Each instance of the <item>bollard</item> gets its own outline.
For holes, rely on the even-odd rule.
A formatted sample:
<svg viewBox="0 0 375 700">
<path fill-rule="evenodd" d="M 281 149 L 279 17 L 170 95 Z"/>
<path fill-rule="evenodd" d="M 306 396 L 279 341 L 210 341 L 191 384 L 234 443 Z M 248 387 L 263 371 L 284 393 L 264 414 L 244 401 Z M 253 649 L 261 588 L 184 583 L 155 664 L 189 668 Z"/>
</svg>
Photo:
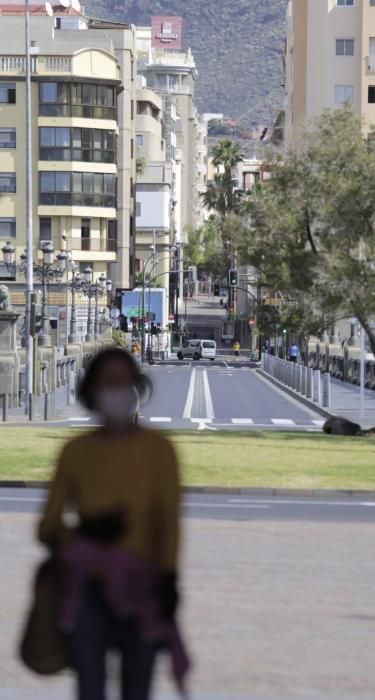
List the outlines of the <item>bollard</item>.
<svg viewBox="0 0 375 700">
<path fill-rule="evenodd" d="M 69 406 L 72 406 L 76 404 L 76 378 L 74 370 L 73 371 L 69 369 L 68 373 L 67 390 L 67 401 Z"/>
<path fill-rule="evenodd" d="M 317 403 L 321 403 L 321 374 L 320 370 L 314 370 L 313 383 L 313 401 Z"/>
<path fill-rule="evenodd" d="M 301 394 L 305 396 L 307 395 L 307 374 L 308 370 L 306 366 L 301 366 L 302 370 L 301 377 Z"/>
<path fill-rule="evenodd" d="M 44 420 L 47 421 L 53 418 L 54 414 L 54 396 L 53 392 L 46 392 L 44 395 Z"/>
<path fill-rule="evenodd" d="M 8 396 L 7 394 L 3 394 L 2 410 L 3 422 L 5 422 L 7 421 L 8 413 Z"/>
<path fill-rule="evenodd" d="M 313 374 L 314 370 L 311 368 L 307 368 L 307 381 L 306 392 L 306 396 L 309 400 L 313 398 Z"/>
<path fill-rule="evenodd" d="M 323 374 L 323 407 L 329 408 L 331 405 L 331 380 L 330 373 L 327 372 Z"/>
<path fill-rule="evenodd" d="M 298 369 L 296 364 L 294 363 L 292 363 L 292 379 L 293 377 L 292 386 L 293 390 L 296 391 L 297 389 L 297 379 Z"/>
<path fill-rule="evenodd" d="M 299 393 L 303 392 L 302 391 L 302 373 L 303 367 L 301 364 L 297 364 L 299 365 L 296 365 L 296 391 Z"/>
</svg>

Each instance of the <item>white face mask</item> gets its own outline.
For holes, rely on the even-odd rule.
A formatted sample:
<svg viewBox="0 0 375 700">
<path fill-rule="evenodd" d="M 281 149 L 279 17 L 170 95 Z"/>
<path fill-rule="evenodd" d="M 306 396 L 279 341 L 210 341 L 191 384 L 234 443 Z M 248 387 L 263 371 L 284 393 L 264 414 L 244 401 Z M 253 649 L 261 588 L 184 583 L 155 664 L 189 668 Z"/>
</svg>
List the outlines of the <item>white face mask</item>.
<svg viewBox="0 0 375 700">
<path fill-rule="evenodd" d="M 127 423 L 138 411 L 139 407 L 139 400 L 138 393 L 135 387 L 131 386 L 132 387 L 102 389 L 98 394 L 96 402 L 97 406 L 97 410 L 106 423 L 120 425 Z"/>
</svg>

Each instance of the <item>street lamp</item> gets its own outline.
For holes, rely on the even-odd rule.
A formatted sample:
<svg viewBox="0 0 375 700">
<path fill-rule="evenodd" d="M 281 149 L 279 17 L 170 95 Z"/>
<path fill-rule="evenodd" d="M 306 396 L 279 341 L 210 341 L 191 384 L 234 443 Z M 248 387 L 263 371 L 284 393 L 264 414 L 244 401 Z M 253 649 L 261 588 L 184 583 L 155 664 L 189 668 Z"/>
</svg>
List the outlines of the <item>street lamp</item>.
<svg viewBox="0 0 375 700">
<path fill-rule="evenodd" d="M 88 315 L 86 341 L 91 342 L 97 339 L 99 335 L 99 316 L 98 301 L 99 297 L 112 291 L 113 284 L 111 280 L 107 279 L 103 273 L 100 276 L 94 283 L 93 280 L 93 270 L 89 266 L 84 269 L 82 280 L 80 277 L 76 285 L 76 288 L 88 297 Z M 93 315 L 92 299 L 96 300 L 95 301 L 94 318 Z"/>
<path fill-rule="evenodd" d="M 56 257 L 57 264 L 54 268 L 55 258 L 55 252 L 52 242 L 46 242 L 41 246 L 42 256 L 42 265 L 33 263 L 33 277 L 37 278 L 41 282 L 42 288 L 42 308 L 41 331 L 38 337 L 38 344 L 43 347 L 47 347 L 51 346 L 51 339 L 49 333 L 48 300 L 48 286 L 50 282 L 55 281 L 60 284 L 65 270 L 68 258 L 68 254 L 65 250 L 58 253 Z M 26 277 L 27 271 L 27 252 L 21 254 L 19 264 L 15 259 L 15 248 L 9 241 L 2 247 L 3 260 L 8 270 L 15 275 L 17 271 L 22 272 Z"/>
<path fill-rule="evenodd" d="M 70 289 L 71 293 L 71 303 L 70 326 L 68 340 L 69 343 L 75 343 L 78 341 L 77 332 L 77 320 L 76 297 L 76 293 L 81 288 L 82 280 L 79 272 L 77 272 L 77 265 L 73 261 L 72 266 L 72 278 L 68 284 L 68 288 Z"/>
<path fill-rule="evenodd" d="M 88 311 L 87 326 L 86 341 L 91 342 L 95 339 L 94 332 L 94 322 L 92 316 L 92 305 L 91 301 L 92 297 L 91 290 L 92 285 L 93 271 L 91 267 L 87 265 L 83 272 L 83 281 L 82 290 L 84 295 L 88 297 Z"/>
</svg>

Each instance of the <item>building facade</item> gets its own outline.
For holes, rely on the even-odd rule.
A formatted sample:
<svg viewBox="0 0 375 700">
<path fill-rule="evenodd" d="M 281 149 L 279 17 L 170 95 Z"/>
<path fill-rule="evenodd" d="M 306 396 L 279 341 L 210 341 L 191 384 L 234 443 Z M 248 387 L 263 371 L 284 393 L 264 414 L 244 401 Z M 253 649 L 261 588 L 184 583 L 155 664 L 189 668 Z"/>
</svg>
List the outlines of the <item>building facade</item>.
<svg viewBox="0 0 375 700">
<path fill-rule="evenodd" d="M 162 97 L 147 87 L 145 76 L 138 76 L 137 83 L 136 133 L 135 137 L 137 164 L 136 205 L 136 271 L 142 273 L 145 263 L 149 260 L 145 273 L 146 277 L 157 276 L 157 281 L 162 287 L 169 288 L 170 253 L 172 212 L 171 203 L 172 175 L 173 162 L 167 155 L 166 143 L 163 137 L 162 108 Z"/>
<path fill-rule="evenodd" d="M 375 0 L 289 0 L 287 10 L 287 29 L 285 71 L 286 94 L 285 105 L 285 139 L 287 146 L 291 145 L 301 132 L 306 122 L 319 115 L 326 108 L 335 108 L 346 102 L 351 104 L 368 126 L 375 122 Z"/>
<path fill-rule="evenodd" d="M 57 252 L 64 248 L 69 250 L 77 268 L 92 267 L 94 280 L 102 274 L 111 279 L 116 290 L 132 287 L 135 263 L 134 208 L 135 166 L 134 124 L 135 94 L 134 30 L 130 26 L 94 21 L 69 8 L 54 7 L 54 16 L 48 16 L 43 7 L 32 5 L 30 15 L 31 53 L 31 109 L 34 260 L 41 257 L 40 246 L 47 241 L 52 241 Z M 1 53 L 0 58 L 0 248 L 8 240 L 15 246 L 18 260 L 25 247 L 26 211 L 25 138 L 25 62 L 23 6 L 0 6 Z M 14 274 L 1 265 L 0 276 L 11 287 L 13 304 L 24 305 L 24 280 L 21 271 Z M 49 297 L 50 305 L 58 310 L 67 307 L 65 294 L 51 284 Z"/>
</svg>

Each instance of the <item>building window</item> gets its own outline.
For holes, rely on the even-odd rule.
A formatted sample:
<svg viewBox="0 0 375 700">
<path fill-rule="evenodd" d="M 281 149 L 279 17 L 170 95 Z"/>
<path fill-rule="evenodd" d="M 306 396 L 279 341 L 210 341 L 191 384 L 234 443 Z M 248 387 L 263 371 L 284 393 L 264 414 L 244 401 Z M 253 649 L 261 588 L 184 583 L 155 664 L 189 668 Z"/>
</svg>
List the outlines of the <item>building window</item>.
<svg viewBox="0 0 375 700">
<path fill-rule="evenodd" d="M 336 56 L 354 56 L 354 39 L 336 39 Z"/>
<path fill-rule="evenodd" d="M 131 100 L 131 120 L 134 120 L 134 100 Z"/>
<path fill-rule="evenodd" d="M 46 205 L 105 207 L 116 208 L 116 178 L 114 174 L 70 172 L 58 172 L 46 171 L 40 173 L 40 188 L 39 203 Z"/>
<path fill-rule="evenodd" d="M 0 128 L 0 149 L 5 149 L 16 148 L 16 128 Z"/>
<path fill-rule="evenodd" d="M 41 82 L 39 90 L 39 111 L 40 115 L 49 116 L 73 116 L 87 118 L 91 118 L 116 119 L 116 92 L 115 87 L 101 84 L 56 82 Z"/>
<path fill-rule="evenodd" d="M 354 6 L 354 0 L 336 0 L 336 2 L 337 6 Z"/>
<path fill-rule="evenodd" d="M 131 146 L 130 151 L 131 151 L 130 156 L 132 160 L 134 157 L 134 139 L 131 139 L 130 148 Z"/>
<path fill-rule="evenodd" d="M 134 185 L 133 178 L 130 178 L 130 196 L 131 198 L 134 197 Z"/>
<path fill-rule="evenodd" d="M 59 127 L 41 127 L 39 131 L 40 137 L 40 160 L 53 161 L 75 161 L 109 163 L 116 163 L 116 141 L 115 132 L 101 129 L 94 129 Z"/>
<path fill-rule="evenodd" d="M 370 0 L 370 6 L 375 6 L 375 0 Z"/>
<path fill-rule="evenodd" d="M 141 134 L 136 134 L 135 140 L 136 146 L 143 146 L 143 135 Z"/>
<path fill-rule="evenodd" d="M 0 173 L 0 192 L 5 193 L 16 193 L 16 173 Z"/>
<path fill-rule="evenodd" d="M 335 86 L 335 105 L 341 105 L 345 103 L 353 104 L 354 94 L 354 86 L 346 85 L 342 85 L 338 86 Z"/>
<path fill-rule="evenodd" d="M 136 202 L 136 217 L 140 217 L 141 215 L 141 204 L 140 202 Z"/>
<path fill-rule="evenodd" d="M 16 83 L 0 83 L 0 104 L 16 104 Z"/>
<path fill-rule="evenodd" d="M 117 252 L 117 220 L 107 220 L 107 250 L 110 252 Z"/>
<path fill-rule="evenodd" d="M 375 103 L 375 86 L 369 86 L 368 89 L 368 103 Z"/>
<path fill-rule="evenodd" d="M 1 217 L 0 220 L 0 238 L 4 238 L 7 239 L 16 237 L 16 218 L 5 218 Z"/>
<path fill-rule="evenodd" d="M 39 224 L 39 236 L 40 242 L 46 242 L 52 240 L 52 222 L 51 218 L 47 217 L 41 217 Z"/>
<path fill-rule="evenodd" d="M 81 249 L 85 251 L 89 251 L 90 249 L 90 226 L 91 224 L 90 219 L 84 218 L 85 219 L 81 219 Z"/>
</svg>

